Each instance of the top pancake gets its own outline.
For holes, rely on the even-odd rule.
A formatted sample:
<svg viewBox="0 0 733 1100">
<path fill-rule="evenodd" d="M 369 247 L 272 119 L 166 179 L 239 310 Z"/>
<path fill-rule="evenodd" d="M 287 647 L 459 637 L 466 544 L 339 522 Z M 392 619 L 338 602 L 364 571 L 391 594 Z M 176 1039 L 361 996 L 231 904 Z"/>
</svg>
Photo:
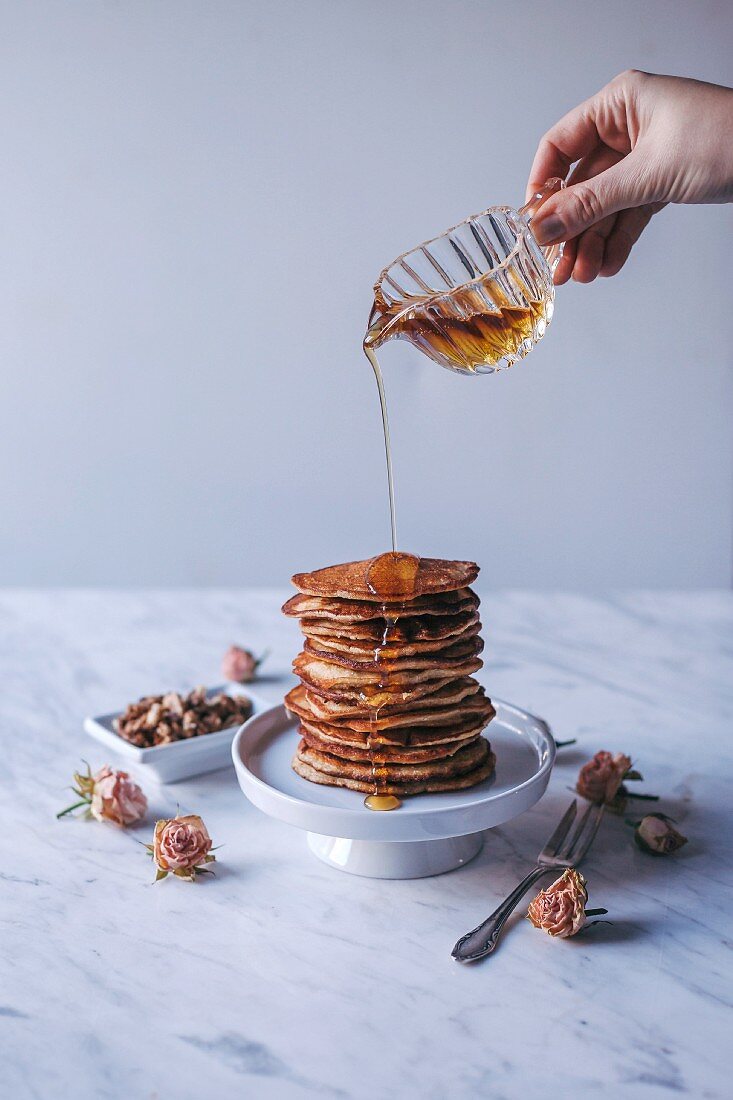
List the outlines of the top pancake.
<svg viewBox="0 0 733 1100">
<path fill-rule="evenodd" d="M 313 572 L 293 575 L 292 582 L 300 593 L 310 596 L 365 601 L 369 603 L 409 602 L 413 599 L 463 589 L 472 583 L 478 575 L 479 567 L 472 562 L 413 557 L 406 554 L 384 554 L 376 558 L 327 567 Z M 398 578 L 393 582 L 382 567 L 389 564 L 390 559 L 413 564 L 409 583 Z"/>
</svg>

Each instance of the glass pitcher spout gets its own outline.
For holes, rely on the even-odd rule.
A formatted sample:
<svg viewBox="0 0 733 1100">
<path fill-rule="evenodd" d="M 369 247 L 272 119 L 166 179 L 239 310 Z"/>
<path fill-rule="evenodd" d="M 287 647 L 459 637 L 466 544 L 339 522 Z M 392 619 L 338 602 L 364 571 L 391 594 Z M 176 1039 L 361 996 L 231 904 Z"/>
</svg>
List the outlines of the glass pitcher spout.
<svg viewBox="0 0 733 1100">
<path fill-rule="evenodd" d="M 375 300 L 369 318 L 367 326 L 367 331 L 363 342 L 365 347 L 379 347 L 388 338 L 385 334 L 385 330 L 393 319 L 380 309 Z"/>
</svg>

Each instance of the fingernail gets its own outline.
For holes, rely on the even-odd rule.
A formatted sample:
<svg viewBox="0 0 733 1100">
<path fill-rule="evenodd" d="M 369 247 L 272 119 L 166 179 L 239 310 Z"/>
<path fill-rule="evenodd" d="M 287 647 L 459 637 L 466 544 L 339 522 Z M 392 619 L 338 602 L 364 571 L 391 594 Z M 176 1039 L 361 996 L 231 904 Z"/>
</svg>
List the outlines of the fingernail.
<svg viewBox="0 0 733 1100">
<path fill-rule="evenodd" d="M 533 225 L 536 237 L 539 243 L 544 245 L 555 243 L 564 240 L 565 230 L 565 226 L 561 218 L 556 215 L 550 215 Z"/>
</svg>

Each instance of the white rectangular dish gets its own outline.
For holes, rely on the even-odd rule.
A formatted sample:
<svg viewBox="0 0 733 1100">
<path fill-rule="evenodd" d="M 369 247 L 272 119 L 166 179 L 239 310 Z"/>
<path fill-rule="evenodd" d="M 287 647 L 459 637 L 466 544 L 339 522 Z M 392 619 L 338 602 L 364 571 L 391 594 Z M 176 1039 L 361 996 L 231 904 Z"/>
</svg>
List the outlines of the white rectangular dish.
<svg viewBox="0 0 733 1100">
<path fill-rule="evenodd" d="M 124 759 L 143 775 L 147 774 L 163 784 L 174 782 L 211 771 L 232 766 L 231 746 L 239 724 L 223 730 L 153 747 L 141 748 L 126 741 L 115 731 L 113 722 L 124 712 L 118 711 L 94 717 L 86 717 L 83 724 L 86 733 Z M 245 686 L 237 684 L 216 685 L 207 690 L 207 698 L 223 692 L 233 696 L 246 695 L 253 704 L 252 717 L 271 706 Z"/>
</svg>

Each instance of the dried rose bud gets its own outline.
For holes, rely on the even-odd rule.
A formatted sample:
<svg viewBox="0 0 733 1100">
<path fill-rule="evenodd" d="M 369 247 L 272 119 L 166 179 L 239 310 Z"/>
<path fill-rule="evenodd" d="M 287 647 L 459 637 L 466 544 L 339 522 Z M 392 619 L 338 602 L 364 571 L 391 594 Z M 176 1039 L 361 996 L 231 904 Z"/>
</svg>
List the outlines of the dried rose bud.
<svg viewBox="0 0 733 1100">
<path fill-rule="evenodd" d="M 585 906 L 588 896 L 585 880 L 581 874 L 573 868 L 569 868 L 547 889 L 539 892 L 528 908 L 527 916 L 534 926 L 557 938 L 567 938 L 576 934 L 583 928 L 586 922 Z"/>
<path fill-rule="evenodd" d="M 166 877 L 168 873 L 193 880 L 197 874 L 211 873 L 202 865 L 214 861 L 216 857 L 211 854 L 212 841 L 200 815 L 187 815 L 168 820 L 160 820 L 156 823 L 153 844 L 146 846 L 151 854 L 157 868 L 156 881 Z"/>
<path fill-rule="evenodd" d="M 130 778 L 128 773 L 111 769 L 107 764 L 93 775 L 87 764 L 87 774 L 74 773 L 75 785 L 73 789 L 80 801 L 60 812 L 58 818 L 84 805 L 88 813 L 98 821 L 112 823 L 122 827 L 130 826 L 143 818 L 147 810 L 147 799 L 139 786 Z"/>
<path fill-rule="evenodd" d="M 90 808 L 91 815 L 99 821 L 107 821 L 123 827 L 133 824 L 143 818 L 147 809 L 147 799 L 139 786 L 123 771 L 116 771 L 105 765 L 94 777 L 94 788 Z"/>
<path fill-rule="evenodd" d="M 648 853 L 656 855 L 665 855 L 675 851 L 680 848 L 688 842 L 687 838 L 674 828 L 673 820 L 662 813 L 647 815 L 638 822 L 635 829 L 635 840 L 640 849 Z"/>
<path fill-rule="evenodd" d="M 592 802 L 611 804 L 619 793 L 623 781 L 631 769 L 631 760 L 627 755 L 619 753 L 614 755 L 606 751 L 600 751 L 580 769 L 576 787 L 578 794 Z"/>
<path fill-rule="evenodd" d="M 257 658 L 249 651 L 237 646 L 231 645 L 225 654 L 222 661 L 222 674 L 228 681 L 243 683 L 251 682 L 255 677 L 258 668 L 264 659 L 266 653 Z"/>
</svg>

